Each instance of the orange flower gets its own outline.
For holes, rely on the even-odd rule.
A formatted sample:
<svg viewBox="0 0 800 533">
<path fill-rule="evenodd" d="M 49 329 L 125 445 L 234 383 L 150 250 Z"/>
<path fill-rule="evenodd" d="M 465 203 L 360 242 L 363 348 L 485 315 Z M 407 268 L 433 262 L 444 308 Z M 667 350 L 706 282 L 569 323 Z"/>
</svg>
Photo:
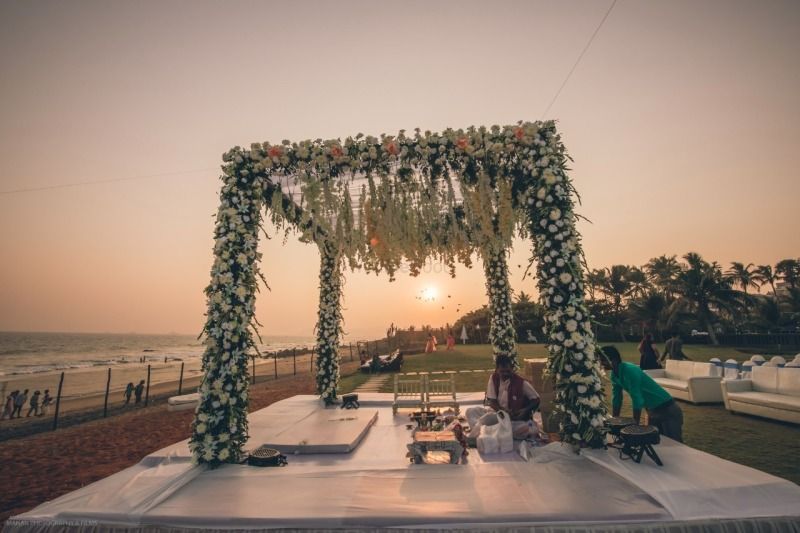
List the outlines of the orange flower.
<svg viewBox="0 0 800 533">
<path fill-rule="evenodd" d="M 524 130 L 520 127 L 519 127 L 515 129 L 514 134 L 517 139 L 520 140 L 523 138 L 524 134 Z"/>
<path fill-rule="evenodd" d="M 469 145 L 469 141 L 466 137 L 462 137 L 458 139 L 456 144 L 459 148 L 463 150 L 464 149 Z"/>
<path fill-rule="evenodd" d="M 267 153 L 270 157 L 280 157 L 283 153 L 282 148 L 279 146 L 274 146 L 270 147 Z"/>
<path fill-rule="evenodd" d="M 380 241 L 379 240 L 377 237 L 373 236 L 370 240 L 370 246 L 374 248 L 375 247 L 378 245 Z"/>
<path fill-rule="evenodd" d="M 341 157 L 343 154 L 341 147 L 337 146 L 333 146 L 331 150 L 331 155 L 334 157 Z"/>
<path fill-rule="evenodd" d="M 390 141 L 386 146 L 386 150 L 389 154 L 394 155 L 398 155 L 399 153 L 399 149 L 395 141 Z"/>
</svg>

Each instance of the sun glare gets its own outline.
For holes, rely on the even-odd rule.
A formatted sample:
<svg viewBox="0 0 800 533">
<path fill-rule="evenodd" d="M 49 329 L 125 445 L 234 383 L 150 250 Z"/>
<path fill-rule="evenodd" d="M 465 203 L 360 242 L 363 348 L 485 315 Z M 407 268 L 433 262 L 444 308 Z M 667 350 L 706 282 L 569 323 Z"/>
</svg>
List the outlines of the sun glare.
<svg viewBox="0 0 800 533">
<path fill-rule="evenodd" d="M 429 287 L 424 288 L 421 292 L 421 299 L 424 301 L 435 301 L 438 295 L 438 290 L 434 287 Z"/>
</svg>

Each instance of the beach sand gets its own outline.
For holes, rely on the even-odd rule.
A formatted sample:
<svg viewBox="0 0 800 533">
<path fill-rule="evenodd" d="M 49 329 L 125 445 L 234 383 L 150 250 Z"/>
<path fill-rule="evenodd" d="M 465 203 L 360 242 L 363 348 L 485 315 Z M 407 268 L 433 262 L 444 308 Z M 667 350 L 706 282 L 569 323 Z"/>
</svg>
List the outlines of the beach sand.
<svg viewBox="0 0 800 533">
<path fill-rule="evenodd" d="M 193 411 L 168 412 L 164 402 L 147 408 L 133 409 L 116 416 L 92 421 L 80 425 L 7 441 L 0 444 L 0 485 L 2 489 L 0 501 L 0 524 L 9 517 L 26 511 L 42 503 L 91 483 L 135 464 L 146 455 L 190 436 L 190 424 L 194 415 Z M 259 382 L 251 388 L 250 411 L 261 409 L 279 400 L 299 394 L 313 394 L 315 389 L 313 376 L 307 366 L 304 372 L 274 380 Z M 346 357 L 342 364 L 343 376 L 356 371 L 359 361 L 351 362 Z"/>
<path fill-rule="evenodd" d="M 108 367 L 92 367 L 86 368 L 65 370 L 60 413 L 64 414 L 91 409 L 103 409 L 106 384 L 108 377 Z M 61 372 L 45 372 L 41 373 L 11 376 L 0 382 L 0 390 L 3 400 L 11 391 L 29 389 L 29 398 L 33 391 L 49 389 L 51 395 L 55 400 Z M 124 390 L 128 382 L 135 384 L 147 378 L 147 364 L 129 363 L 111 366 L 111 375 L 109 401 L 109 406 L 121 406 L 124 402 Z M 150 397 L 178 392 L 181 363 L 172 361 L 165 363 L 151 363 L 151 382 Z M 310 354 L 295 356 L 281 357 L 277 358 L 277 373 L 279 377 L 293 375 L 296 366 L 297 374 L 311 372 Z M 181 390 L 183 394 L 196 391 L 201 379 L 200 361 L 196 360 L 185 364 Z M 274 378 L 276 369 L 274 358 L 264 359 L 256 358 L 256 381 L 260 378 Z M 10 423 L 24 423 L 23 419 L 11 421 L 3 420 L 0 425 Z M 349 352 L 343 351 L 344 361 L 349 361 Z M 55 409 L 55 402 L 49 411 L 51 416 Z M 27 404 L 23 410 L 23 416 L 28 412 Z"/>
</svg>

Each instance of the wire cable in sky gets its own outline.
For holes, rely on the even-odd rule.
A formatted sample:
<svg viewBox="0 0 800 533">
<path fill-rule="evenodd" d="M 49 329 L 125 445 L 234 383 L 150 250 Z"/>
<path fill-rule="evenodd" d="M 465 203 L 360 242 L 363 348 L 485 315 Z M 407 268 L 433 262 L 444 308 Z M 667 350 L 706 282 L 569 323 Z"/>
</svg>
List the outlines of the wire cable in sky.
<svg viewBox="0 0 800 533">
<path fill-rule="evenodd" d="M 209 168 L 161 173 L 109 179 L 69 183 L 17 189 L 12 190 L 0 191 L 0 195 L 6 195 L 66 188 L 82 186 L 131 181 L 162 177 L 167 177 L 218 170 L 217 166 Z"/>
<path fill-rule="evenodd" d="M 590 47 L 593 41 L 613 9 L 618 0 L 613 0 L 613 1 L 602 19 L 594 31 L 589 40 L 575 62 L 556 93 L 548 105 L 544 112 L 540 115 L 541 119 L 545 119 L 551 108 L 559 96 L 580 62 Z"/>
</svg>

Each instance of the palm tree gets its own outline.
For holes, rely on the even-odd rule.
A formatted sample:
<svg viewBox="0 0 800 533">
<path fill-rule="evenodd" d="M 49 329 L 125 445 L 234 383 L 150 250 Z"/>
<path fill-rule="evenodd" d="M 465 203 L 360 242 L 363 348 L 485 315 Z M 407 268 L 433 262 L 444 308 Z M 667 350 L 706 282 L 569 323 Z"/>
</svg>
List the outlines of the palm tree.
<svg viewBox="0 0 800 533">
<path fill-rule="evenodd" d="M 676 277 L 681 270 L 681 267 L 675 255 L 669 256 L 663 255 L 658 257 L 650 259 L 644 268 L 651 282 L 660 289 L 667 300 L 671 302 L 674 291 Z"/>
<path fill-rule="evenodd" d="M 723 274 L 720 266 L 717 262 L 707 263 L 699 254 L 689 253 L 683 257 L 689 265 L 678 274 L 676 288 L 677 298 L 671 307 L 671 313 L 692 312 L 701 321 L 713 345 L 719 345 L 713 326 L 715 318 L 713 310 L 733 312 L 741 306 L 741 293 L 733 289 L 731 279 Z"/>
<path fill-rule="evenodd" d="M 755 268 L 754 275 L 754 279 L 759 282 L 761 286 L 768 284 L 772 290 L 773 295 L 777 300 L 777 294 L 775 284 L 777 280 L 777 275 L 773 270 L 771 265 L 760 265 Z"/>
<path fill-rule="evenodd" d="M 596 300 L 596 291 L 600 291 L 605 282 L 606 273 L 605 269 L 595 269 L 587 271 L 586 280 L 589 290 L 589 296 L 591 300 Z"/>
<path fill-rule="evenodd" d="M 646 274 L 643 270 L 637 267 L 630 267 L 627 277 L 631 285 L 630 292 L 632 296 L 642 297 L 651 287 Z"/>
<path fill-rule="evenodd" d="M 786 259 L 777 263 L 775 269 L 776 274 L 792 289 L 796 289 L 800 280 L 800 260 L 794 259 Z"/>
<path fill-rule="evenodd" d="M 531 303 L 532 301 L 531 296 L 526 293 L 522 290 L 517 297 L 516 302 L 518 304 L 524 304 Z"/>
<path fill-rule="evenodd" d="M 632 284 L 629 278 L 630 276 L 631 267 L 626 265 L 612 265 L 612 267 L 605 269 L 605 273 L 602 279 L 602 284 L 598 287 L 602 293 L 606 296 L 610 303 L 613 315 L 612 318 L 616 325 L 621 338 L 622 342 L 626 342 L 623 326 L 625 306 L 624 303 L 629 296 L 632 288 Z"/>
<path fill-rule="evenodd" d="M 746 265 L 740 262 L 732 262 L 731 267 L 726 274 L 726 275 L 732 282 L 734 286 L 739 285 L 746 295 L 748 292 L 748 288 L 753 288 L 757 290 L 759 286 L 753 263 Z"/>
<path fill-rule="evenodd" d="M 663 339 L 663 330 L 669 325 L 668 304 L 664 295 L 652 289 L 651 291 L 638 298 L 634 299 L 629 306 L 629 311 L 632 318 L 646 325 L 647 329 L 652 332 L 658 331 L 659 339 Z"/>
</svg>

